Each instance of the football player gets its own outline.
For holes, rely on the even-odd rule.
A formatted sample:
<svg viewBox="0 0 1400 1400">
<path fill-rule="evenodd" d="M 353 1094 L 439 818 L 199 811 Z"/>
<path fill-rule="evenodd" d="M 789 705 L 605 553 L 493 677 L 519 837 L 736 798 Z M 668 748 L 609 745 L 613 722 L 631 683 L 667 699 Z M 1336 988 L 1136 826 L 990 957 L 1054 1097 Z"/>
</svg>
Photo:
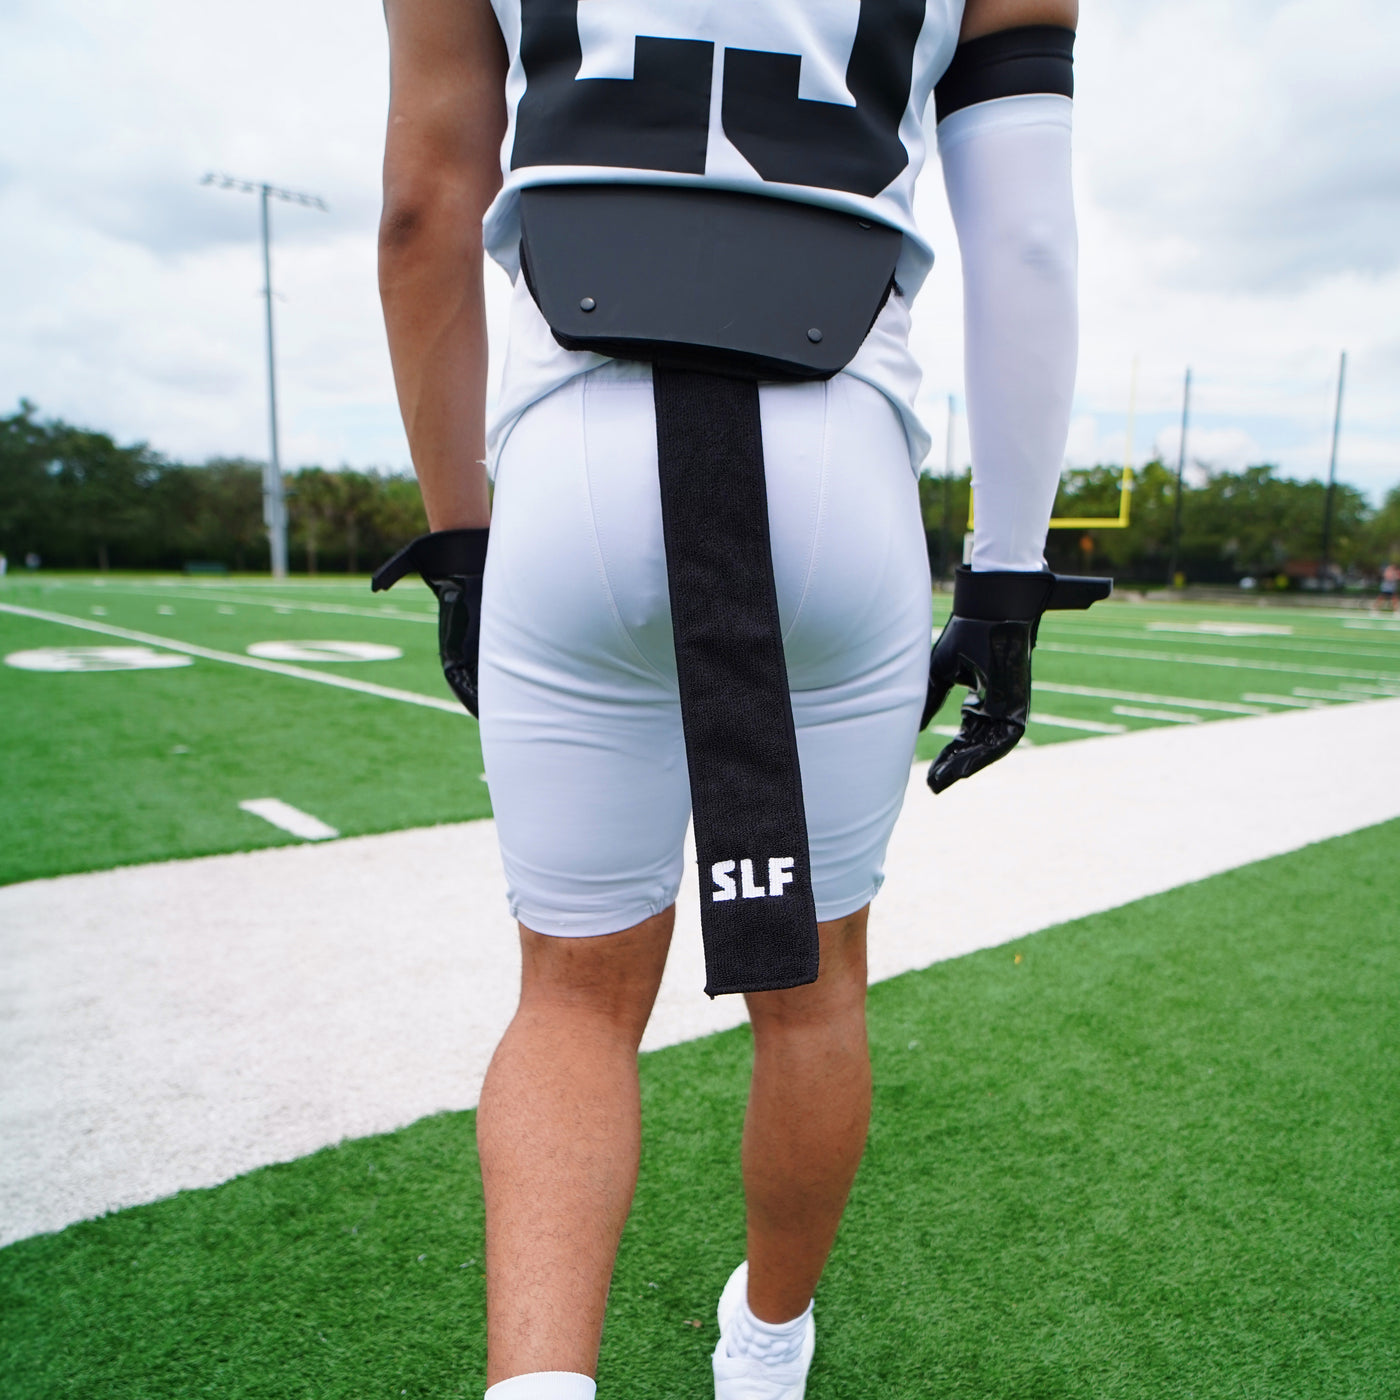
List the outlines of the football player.
<svg viewBox="0 0 1400 1400">
<path fill-rule="evenodd" d="M 1030 653 L 1040 612 L 1058 602 L 1042 558 L 1067 432 L 1077 357 L 1076 234 L 1070 182 L 1071 56 L 1078 0 L 385 0 L 391 51 L 380 283 L 400 404 L 431 530 L 382 570 L 377 587 L 416 569 L 439 596 L 448 683 L 478 718 L 513 913 L 521 928 L 521 1003 L 489 1069 L 477 1118 L 486 1210 L 490 1400 L 590 1400 L 615 1251 L 634 1191 L 641 1131 L 636 1053 L 663 972 L 692 789 L 714 743 L 697 739 L 704 706 L 724 711 L 724 687 L 699 685 L 702 622 L 680 623 L 685 517 L 663 496 L 671 459 L 737 425 L 762 424 L 735 453 L 758 465 L 746 478 L 715 473 L 710 507 L 726 515 L 730 492 L 758 489 L 764 579 L 776 605 L 755 646 L 779 641 L 781 704 L 734 693 L 735 725 L 795 754 L 776 765 L 789 780 L 801 763 L 793 850 L 738 851 L 703 867 L 707 917 L 807 900 L 815 926 L 811 972 L 785 980 L 760 970 L 746 993 L 755 1044 L 752 1087 L 742 1144 L 748 1247 L 719 1300 L 720 1339 L 712 1361 L 717 1400 L 801 1400 L 815 1342 L 812 1303 L 867 1136 L 871 1083 L 864 1023 L 869 911 L 919 731 L 955 682 L 972 688 L 960 733 L 929 779 L 937 791 L 1005 753 L 1025 727 Z M 701 411 L 724 358 L 701 357 L 697 389 L 654 346 L 655 330 L 602 326 L 611 308 L 590 294 L 545 315 L 569 255 L 617 275 L 664 323 L 690 292 L 651 273 L 658 235 L 634 238 L 577 192 L 627 191 L 642 233 L 696 200 L 813 229 L 836 216 L 892 250 L 879 294 L 839 367 L 771 356 L 772 378 L 722 340 L 747 381 L 717 418 Z M 935 138 L 964 263 L 967 396 L 977 516 L 970 568 L 959 572 L 954 619 L 929 660 L 931 592 L 916 476 L 929 444 L 914 406 L 920 373 L 908 349 L 909 305 L 933 264 L 913 216 L 914 181 Z M 501 390 L 488 415 L 483 252 L 515 281 Z M 698 610 L 721 631 L 753 608 L 721 579 Z M 696 275 L 730 288 L 744 241 L 693 262 Z"/>
</svg>

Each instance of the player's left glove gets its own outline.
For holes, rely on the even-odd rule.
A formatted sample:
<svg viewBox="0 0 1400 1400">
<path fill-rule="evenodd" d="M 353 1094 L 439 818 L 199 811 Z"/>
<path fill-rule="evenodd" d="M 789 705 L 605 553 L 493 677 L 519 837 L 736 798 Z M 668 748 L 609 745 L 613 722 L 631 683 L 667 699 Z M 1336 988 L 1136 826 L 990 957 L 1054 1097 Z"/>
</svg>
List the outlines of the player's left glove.
<svg viewBox="0 0 1400 1400">
<path fill-rule="evenodd" d="M 489 532 L 487 528 L 441 530 L 418 537 L 381 566 L 371 579 L 372 592 L 386 590 L 415 568 L 439 601 L 439 651 L 444 674 L 454 694 L 474 717 L 478 716 L 478 666 L 482 587 Z"/>
<path fill-rule="evenodd" d="M 958 780 L 968 777 L 1010 752 L 1023 735 L 1029 715 L 1031 692 L 1031 656 L 1043 612 L 1053 609 L 1084 609 L 1112 593 L 1112 579 L 1058 575 L 1048 572 L 975 572 L 964 567 L 956 571 L 952 614 L 932 650 L 927 699 L 919 729 L 924 728 L 942 706 L 954 684 L 966 686 L 971 692 L 963 703 L 959 732 L 932 763 L 926 780 L 935 793 L 941 793 Z"/>
</svg>

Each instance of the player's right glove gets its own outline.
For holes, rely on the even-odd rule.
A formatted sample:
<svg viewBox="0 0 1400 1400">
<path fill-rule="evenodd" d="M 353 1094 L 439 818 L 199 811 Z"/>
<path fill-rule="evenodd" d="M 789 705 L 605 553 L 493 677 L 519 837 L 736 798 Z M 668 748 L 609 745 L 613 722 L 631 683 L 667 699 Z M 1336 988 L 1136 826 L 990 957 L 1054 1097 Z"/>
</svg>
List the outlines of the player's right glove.
<svg viewBox="0 0 1400 1400">
<path fill-rule="evenodd" d="M 482 587 L 489 532 L 488 528 L 443 530 L 420 536 L 388 560 L 372 577 L 372 592 L 387 590 L 414 568 L 437 597 L 439 605 L 439 649 L 444 675 L 453 692 L 473 717 L 478 717 L 478 668 Z"/>
<path fill-rule="evenodd" d="M 1042 614 L 1050 609 L 1085 609 L 1112 593 L 1112 579 L 1058 575 L 1048 572 L 976 572 L 963 567 L 956 571 L 952 613 L 932 650 L 926 702 L 919 729 L 926 727 L 956 684 L 966 686 L 971 692 L 963 704 L 959 732 L 933 761 L 926 781 L 937 794 L 1009 753 L 1023 735 L 1029 715 L 1031 692 L 1031 658 Z"/>
</svg>

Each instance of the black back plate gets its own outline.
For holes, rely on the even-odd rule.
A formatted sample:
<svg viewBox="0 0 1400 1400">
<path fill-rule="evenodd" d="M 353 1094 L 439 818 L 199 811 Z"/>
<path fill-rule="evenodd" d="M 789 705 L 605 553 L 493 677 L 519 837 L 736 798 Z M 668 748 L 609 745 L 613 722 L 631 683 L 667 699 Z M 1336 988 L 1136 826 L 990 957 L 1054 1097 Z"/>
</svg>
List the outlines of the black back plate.
<svg viewBox="0 0 1400 1400">
<path fill-rule="evenodd" d="M 560 345 L 573 349 L 757 379 L 822 379 L 836 374 L 855 355 L 889 294 L 903 238 L 897 230 L 853 215 L 780 198 L 704 189 L 622 184 L 574 184 L 534 187 L 521 192 L 521 259 L 528 286 Z"/>
</svg>

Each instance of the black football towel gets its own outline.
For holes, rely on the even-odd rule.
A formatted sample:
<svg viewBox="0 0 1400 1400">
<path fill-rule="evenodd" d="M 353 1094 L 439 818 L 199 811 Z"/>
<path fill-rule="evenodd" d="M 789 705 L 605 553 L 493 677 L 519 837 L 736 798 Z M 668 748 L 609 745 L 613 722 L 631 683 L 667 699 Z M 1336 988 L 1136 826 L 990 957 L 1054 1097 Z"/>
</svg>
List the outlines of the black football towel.
<svg viewBox="0 0 1400 1400">
<path fill-rule="evenodd" d="M 664 541 L 699 869 L 708 995 L 787 988 L 812 982 L 818 973 L 818 942 L 801 780 L 772 565 L 757 383 L 657 365 L 653 369 Z"/>
</svg>

